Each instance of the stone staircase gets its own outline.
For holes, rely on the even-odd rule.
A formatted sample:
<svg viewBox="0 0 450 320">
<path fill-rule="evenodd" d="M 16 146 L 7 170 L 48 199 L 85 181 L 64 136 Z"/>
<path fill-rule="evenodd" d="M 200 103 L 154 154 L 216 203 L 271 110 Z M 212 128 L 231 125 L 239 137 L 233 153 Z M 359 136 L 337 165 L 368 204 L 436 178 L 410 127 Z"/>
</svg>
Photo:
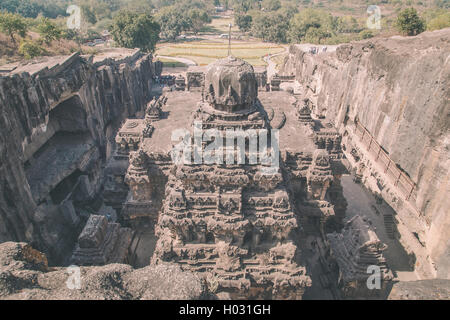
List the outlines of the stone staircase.
<svg viewBox="0 0 450 320">
<path fill-rule="evenodd" d="M 383 218 L 385 229 L 387 234 L 390 239 L 395 239 L 396 229 L 395 219 L 394 218 L 392 214 L 385 214 L 384 213 Z"/>
</svg>

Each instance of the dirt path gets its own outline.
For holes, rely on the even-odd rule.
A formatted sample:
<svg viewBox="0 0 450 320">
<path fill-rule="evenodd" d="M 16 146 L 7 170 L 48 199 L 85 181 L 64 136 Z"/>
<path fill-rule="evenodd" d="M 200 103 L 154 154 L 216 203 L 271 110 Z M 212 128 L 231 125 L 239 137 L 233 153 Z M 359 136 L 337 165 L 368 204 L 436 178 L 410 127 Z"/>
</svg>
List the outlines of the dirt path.
<svg viewBox="0 0 450 320">
<path fill-rule="evenodd" d="M 276 63 L 272 60 L 271 59 L 277 56 L 288 53 L 288 48 L 285 48 L 285 50 L 281 52 L 273 54 L 270 54 L 264 57 L 263 59 L 267 64 L 267 79 L 271 79 L 277 72 L 278 71 L 276 68 Z"/>
</svg>

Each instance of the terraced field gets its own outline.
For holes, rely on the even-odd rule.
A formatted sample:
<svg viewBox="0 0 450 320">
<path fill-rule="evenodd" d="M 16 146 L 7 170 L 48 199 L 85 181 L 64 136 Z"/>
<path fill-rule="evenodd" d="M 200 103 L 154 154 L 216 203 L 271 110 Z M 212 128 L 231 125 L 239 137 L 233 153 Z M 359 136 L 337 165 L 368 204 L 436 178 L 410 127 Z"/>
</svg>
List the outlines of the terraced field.
<svg viewBox="0 0 450 320">
<path fill-rule="evenodd" d="M 215 41 L 211 40 L 203 40 L 205 41 L 200 41 L 181 43 L 168 44 L 157 49 L 156 54 L 163 56 L 187 58 L 194 61 L 199 65 L 206 65 L 218 59 L 226 57 L 228 54 L 228 45 L 227 40 L 219 40 Z M 255 66 L 267 65 L 263 60 L 263 57 L 267 55 L 281 52 L 286 49 L 281 45 L 259 42 L 246 42 L 233 40 L 231 47 L 232 54 L 237 57 L 245 60 Z"/>
</svg>

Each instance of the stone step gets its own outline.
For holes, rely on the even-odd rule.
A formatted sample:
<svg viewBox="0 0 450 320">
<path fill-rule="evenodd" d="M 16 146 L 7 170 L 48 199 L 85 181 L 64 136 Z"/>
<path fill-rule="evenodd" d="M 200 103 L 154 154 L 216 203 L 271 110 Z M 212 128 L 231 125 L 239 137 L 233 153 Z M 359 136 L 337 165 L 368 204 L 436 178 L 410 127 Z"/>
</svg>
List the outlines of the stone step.
<svg viewBox="0 0 450 320">
<path fill-rule="evenodd" d="M 385 228 L 387 234 L 390 239 L 394 239 L 395 237 L 396 230 L 396 226 L 394 218 L 391 214 L 387 214 L 383 215 L 383 220 Z"/>
</svg>

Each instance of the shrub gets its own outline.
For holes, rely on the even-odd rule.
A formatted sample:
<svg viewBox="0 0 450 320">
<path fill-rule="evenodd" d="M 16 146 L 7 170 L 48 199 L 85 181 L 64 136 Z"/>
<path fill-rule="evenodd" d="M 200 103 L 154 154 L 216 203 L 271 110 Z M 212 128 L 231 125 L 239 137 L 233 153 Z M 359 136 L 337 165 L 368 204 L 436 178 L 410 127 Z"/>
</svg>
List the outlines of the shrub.
<svg viewBox="0 0 450 320">
<path fill-rule="evenodd" d="M 450 12 L 446 12 L 446 13 L 441 14 L 436 17 L 428 22 L 427 27 L 427 29 L 431 31 L 445 28 L 450 27 Z"/>
<path fill-rule="evenodd" d="M 42 54 L 43 53 L 43 49 L 37 42 L 30 40 L 22 40 L 19 47 L 18 52 L 26 59 L 31 59 Z"/>
<path fill-rule="evenodd" d="M 17 34 L 21 36 L 21 37 L 25 37 L 28 27 L 24 18 L 18 14 L 16 14 L 5 12 L 0 12 L 0 31 L 4 32 L 10 37 L 12 42 L 15 44 L 16 42 L 14 35 Z"/>
<path fill-rule="evenodd" d="M 409 36 L 417 35 L 425 30 L 425 23 L 423 19 L 419 17 L 418 13 L 417 13 L 416 9 L 412 8 L 407 8 L 399 13 L 397 17 L 396 27 L 400 32 Z"/>
<path fill-rule="evenodd" d="M 370 30 L 364 30 L 360 32 L 359 35 L 361 39 L 368 39 L 374 37 L 373 32 Z"/>
<path fill-rule="evenodd" d="M 40 22 L 37 28 L 39 33 L 44 40 L 46 44 L 48 44 L 52 41 L 55 40 L 60 40 L 63 35 L 63 30 L 54 23 L 49 19 L 47 18 L 43 18 Z"/>
<path fill-rule="evenodd" d="M 248 15 L 240 14 L 236 14 L 234 20 L 235 18 L 235 23 L 239 28 L 242 31 L 248 31 L 251 29 L 252 21 L 252 16 Z"/>
</svg>

